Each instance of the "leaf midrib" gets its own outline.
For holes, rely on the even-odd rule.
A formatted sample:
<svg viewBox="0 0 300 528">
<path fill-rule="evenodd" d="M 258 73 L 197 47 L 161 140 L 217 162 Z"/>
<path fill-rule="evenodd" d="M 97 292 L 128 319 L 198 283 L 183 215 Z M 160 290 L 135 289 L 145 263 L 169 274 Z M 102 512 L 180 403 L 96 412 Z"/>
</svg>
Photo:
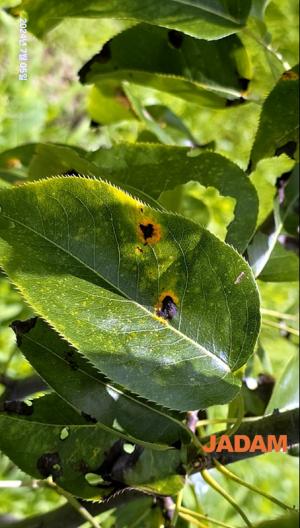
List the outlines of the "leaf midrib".
<svg viewBox="0 0 300 528">
<path fill-rule="evenodd" d="M 10 217 L 3 212 L 2 216 L 7 219 L 16 222 L 24 228 L 32 232 L 36 235 L 45 240 L 50 244 L 54 246 L 75 260 L 88 269 L 98 277 L 120 293 L 121 296 L 126 298 L 153 319 L 165 326 L 166 325 L 173 332 L 192 344 L 193 347 L 197 348 L 206 354 L 206 355 L 212 357 L 216 361 L 221 364 L 223 370 L 230 374 L 231 371 L 229 365 L 215 354 L 208 350 L 185 334 L 184 334 L 173 326 L 165 322 L 166 321 L 161 322 L 159 317 L 150 312 L 147 308 L 133 300 L 124 292 L 118 287 L 102 276 L 94 269 L 75 255 L 46 236 L 24 223 L 14 217 Z M 33 186 L 37 184 L 28 184 L 28 186 Z M 55 180 L 62 179 L 64 178 L 56 178 Z M 171 363 L 167 365 L 173 365 Z M 77 181 L 78 177 L 76 177 Z"/>
</svg>

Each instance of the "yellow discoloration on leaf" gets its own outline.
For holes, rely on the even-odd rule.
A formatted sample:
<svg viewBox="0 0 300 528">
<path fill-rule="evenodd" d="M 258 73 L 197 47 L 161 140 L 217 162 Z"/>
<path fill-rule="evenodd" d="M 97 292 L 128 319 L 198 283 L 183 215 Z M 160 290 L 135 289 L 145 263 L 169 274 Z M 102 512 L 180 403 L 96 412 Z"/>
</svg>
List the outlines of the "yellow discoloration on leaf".
<svg viewBox="0 0 300 528">
<path fill-rule="evenodd" d="M 9 169 L 18 169 L 22 167 L 22 163 L 21 162 L 18 158 L 10 158 L 5 161 L 5 166 Z"/>
</svg>

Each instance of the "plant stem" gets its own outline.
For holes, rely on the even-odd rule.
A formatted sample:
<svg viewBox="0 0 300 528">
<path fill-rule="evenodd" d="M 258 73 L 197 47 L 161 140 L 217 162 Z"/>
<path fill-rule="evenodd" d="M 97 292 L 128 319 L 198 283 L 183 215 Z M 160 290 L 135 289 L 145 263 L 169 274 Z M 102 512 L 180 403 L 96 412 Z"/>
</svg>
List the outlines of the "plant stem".
<svg viewBox="0 0 300 528">
<path fill-rule="evenodd" d="M 180 512 L 179 511 L 179 516 L 183 519 L 191 523 L 200 528 L 208 528 L 207 525 L 206 525 L 202 523 L 198 520 L 196 518 L 184 513 Z"/>
<path fill-rule="evenodd" d="M 69 503 L 82 517 L 86 521 L 90 523 L 93 528 L 101 528 L 100 524 L 97 521 L 87 510 L 86 508 L 82 506 L 76 498 L 53 482 L 52 478 L 50 477 L 45 481 L 45 485 L 55 490 L 59 494 L 66 498 Z"/>
<path fill-rule="evenodd" d="M 284 326 L 279 323 L 276 323 L 272 321 L 265 319 L 263 319 L 262 322 L 263 325 L 268 326 L 279 329 L 280 330 L 285 330 L 285 331 L 297 336 L 299 336 L 299 331 L 291 327 L 289 327 L 285 325 Z"/>
<path fill-rule="evenodd" d="M 273 310 L 265 309 L 266 308 L 261 308 L 261 311 L 262 315 L 269 315 L 269 316 L 285 320 L 288 320 L 297 321 L 298 319 L 299 318 L 295 315 L 284 313 Z"/>
<path fill-rule="evenodd" d="M 183 490 L 180 490 L 178 494 L 177 495 L 176 501 L 176 505 L 172 521 L 172 524 L 175 528 L 178 519 L 179 511 L 181 510 L 181 506 L 183 495 Z"/>
<path fill-rule="evenodd" d="M 221 487 L 215 479 L 211 476 L 207 470 L 203 470 L 202 469 L 201 474 L 203 478 L 209 486 L 210 486 L 217 492 L 223 496 L 235 509 L 243 519 L 248 527 L 251 528 L 253 526 L 244 512 L 233 498 Z"/>
<path fill-rule="evenodd" d="M 230 471 L 221 464 L 216 460 L 214 460 L 217 469 L 223 474 L 230 479 L 245 487 L 258 494 L 266 498 L 276 504 L 283 509 L 290 511 L 294 511 L 294 508 L 291 507 L 272 496 L 261 490 L 253 485 L 248 483 Z"/>
<path fill-rule="evenodd" d="M 184 514 L 189 515 L 206 521 L 221 527 L 226 528 L 233 528 L 233 527 L 221 521 L 214 519 L 203 514 L 197 513 L 199 512 L 194 512 L 186 508 L 182 507 L 181 506 L 180 511 Z"/>
</svg>

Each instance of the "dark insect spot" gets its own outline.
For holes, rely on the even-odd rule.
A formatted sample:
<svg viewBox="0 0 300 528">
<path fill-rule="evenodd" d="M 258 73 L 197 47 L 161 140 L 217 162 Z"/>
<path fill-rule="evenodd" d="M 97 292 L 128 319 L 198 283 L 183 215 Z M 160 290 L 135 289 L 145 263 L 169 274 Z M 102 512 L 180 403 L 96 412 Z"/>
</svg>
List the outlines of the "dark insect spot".
<svg viewBox="0 0 300 528">
<path fill-rule="evenodd" d="M 66 360 L 69 364 L 72 370 L 77 370 L 78 368 L 78 367 L 77 363 L 74 357 L 74 352 L 72 351 L 67 351 L 65 354 L 65 358 Z"/>
<path fill-rule="evenodd" d="M 7 401 L 3 403 L 3 410 L 8 413 L 12 413 L 20 415 L 29 416 L 33 414 L 33 405 L 29 405 L 25 402 L 21 401 Z"/>
<path fill-rule="evenodd" d="M 168 38 L 169 44 L 173 47 L 177 49 L 180 49 L 182 46 L 183 41 L 184 37 L 183 33 L 180 32 L 175 30 L 171 30 L 169 31 L 168 32 Z"/>
<path fill-rule="evenodd" d="M 124 480 L 124 475 L 128 470 L 134 466 L 143 451 L 142 447 L 137 445 L 132 453 L 129 454 L 124 451 L 124 440 L 119 440 L 114 443 L 110 449 L 106 454 L 106 458 L 99 468 L 97 469 L 96 473 L 100 475 L 104 481 L 107 481 L 115 483 L 122 484 Z"/>
<path fill-rule="evenodd" d="M 64 176 L 79 176 L 78 170 L 77 172 L 75 169 L 71 168 L 64 172 L 63 173 Z"/>
<path fill-rule="evenodd" d="M 138 246 L 137 245 L 136 250 L 137 252 L 142 253 L 143 253 L 143 249 Z"/>
<path fill-rule="evenodd" d="M 62 475 L 62 471 L 60 458 L 58 452 L 52 453 L 45 453 L 38 459 L 37 464 L 37 468 L 41 475 L 45 478 L 52 476 L 54 480 L 58 478 Z"/>
<path fill-rule="evenodd" d="M 144 211 L 142 207 L 140 210 L 143 214 L 143 210 Z"/>
<path fill-rule="evenodd" d="M 227 99 L 226 102 L 225 106 L 228 107 L 237 106 L 245 103 L 246 101 L 247 100 L 243 97 L 240 97 L 236 99 Z"/>
<path fill-rule="evenodd" d="M 240 88 L 243 92 L 247 91 L 249 84 L 250 80 L 246 78 L 239 78 L 238 81 Z"/>
<path fill-rule="evenodd" d="M 87 422 L 92 423 L 97 423 L 97 420 L 95 418 L 88 414 L 83 411 L 82 410 L 81 415 Z"/>
<path fill-rule="evenodd" d="M 23 335 L 29 332 L 35 326 L 37 321 L 37 317 L 36 317 L 23 321 L 17 320 L 13 322 L 12 322 L 10 326 L 15 333 L 16 334 L 17 346 L 21 346 L 22 340 L 22 335 Z"/>
<path fill-rule="evenodd" d="M 145 225 L 144 224 L 140 224 L 139 226 L 142 232 L 144 240 L 146 241 L 153 236 L 154 232 L 154 228 L 153 224 L 150 223 Z"/>
<path fill-rule="evenodd" d="M 99 53 L 95 55 L 79 70 L 78 74 L 80 82 L 83 83 L 86 81 L 87 76 L 91 70 L 93 64 L 104 64 L 108 62 L 111 58 L 111 55 L 110 42 L 106 42 L 108 43 L 105 43 L 102 49 Z"/>
<path fill-rule="evenodd" d="M 162 301 L 161 306 L 161 308 L 157 311 L 157 315 L 164 318 L 165 319 L 172 320 L 177 314 L 177 307 L 174 301 L 171 296 L 167 295 L 166 295 Z"/>
<path fill-rule="evenodd" d="M 289 141 L 284 145 L 280 147 L 277 148 L 275 152 L 275 156 L 280 156 L 281 154 L 285 154 L 292 158 L 294 158 L 295 153 L 297 148 L 297 143 L 294 141 Z"/>
</svg>

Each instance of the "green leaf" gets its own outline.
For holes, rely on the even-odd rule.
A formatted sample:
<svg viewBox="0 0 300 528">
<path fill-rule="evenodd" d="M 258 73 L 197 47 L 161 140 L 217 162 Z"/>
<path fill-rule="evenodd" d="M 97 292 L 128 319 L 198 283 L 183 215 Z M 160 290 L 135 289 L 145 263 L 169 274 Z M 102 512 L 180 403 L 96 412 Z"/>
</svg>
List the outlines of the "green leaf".
<svg viewBox="0 0 300 528">
<path fill-rule="evenodd" d="M 298 124 L 299 101 L 298 97 L 299 89 L 299 81 L 298 66 L 284 73 L 279 81 L 266 99 L 263 105 L 260 123 L 251 154 L 251 160 L 254 165 L 261 159 L 274 156 L 277 152 L 293 155 L 297 147 L 299 123 Z"/>
<path fill-rule="evenodd" d="M 283 370 L 277 380 L 270 400 L 265 412 L 267 414 L 272 413 L 274 409 L 286 410 L 290 409 L 297 408 L 299 404 L 299 355 L 297 350 L 296 353 L 290 358 L 288 360 Z"/>
<path fill-rule="evenodd" d="M 108 384 L 104 377 L 73 348 L 64 341 L 43 321 L 37 320 L 34 327 L 28 332 L 18 335 L 18 328 L 23 329 L 17 322 L 13 325 L 18 337 L 19 345 L 22 352 L 41 377 L 64 399 L 91 419 L 102 423 L 114 433 L 122 432 L 131 440 L 138 442 L 140 440 L 149 443 L 167 444 L 171 445 L 180 440 L 188 441 L 190 437 L 181 423 L 163 409 L 157 408 L 131 395 L 123 393 L 118 389 Z"/>
<path fill-rule="evenodd" d="M 255 525 L 255 528 L 298 528 L 299 524 L 299 512 L 295 511 L 294 513 L 292 512 L 285 515 L 272 520 L 267 521 L 263 521 L 260 523 Z"/>
<path fill-rule="evenodd" d="M 248 265 L 235 251 L 198 225 L 175 215 L 154 210 L 111 185 L 100 181 L 67 177 L 41 181 L 1 192 L 0 261 L 10 278 L 21 290 L 28 302 L 100 370 L 116 383 L 164 406 L 180 410 L 195 409 L 231 400 L 237 393 L 240 381 L 231 373 L 244 364 L 252 353 L 257 337 L 260 321 L 258 292 Z"/>
<path fill-rule="evenodd" d="M 267 264 L 272 254 L 279 236 L 284 226 L 284 222 L 289 216 L 293 210 L 299 199 L 299 163 L 294 168 L 289 178 L 288 183 L 284 190 L 284 196 L 283 203 L 279 203 L 279 198 L 274 201 L 274 225 L 271 224 L 270 233 L 266 234 L 261 231 L 258 231 L 247 249 L 250 265 L 254 273 L 255 277 L 259 277 Z M 294 273 L 294 268 L 295 262 L 291 262 L 290 272 Z M 278 249 L 274 255 L 278 254 Z M 280 256 L 282 256 L 282 252 L 280 250 Z"/>
<path fill-rule="evenodd" d="M 29 176 L 32 180 L 59 174 L 74 174 L 79 173 L 104 178 L 136 195 L 152 205 L 151 198 L 157 201 L 162 191 L 172 190 L 177 186 L 193 180 L 207 187 L 215 187 L 219 192 L 221 196 L 230 196 L 236 200 L 234 219 L 228 228 L 226 242 L 234 246 L 240 253 L 244 252 L 255 230 L 258 208 L 258 201 L 256 192 L 250 180 L 241 169 L 232 162 L 217 154 L 199 149 L 190 149 L 182 147 L 170 147 L 154 144 L 121 144 L 108 149 L 101 148 L 94 152 L 85 154 L 74 152 L 72 148 L 57 145 L 43 144 L 38 145 L 29 168 Z M 154 207 L 160 207 L 155 203 Z"/>
<path fill-rule="evenodd" d="M 278 282 L 299 281 L 299 258 L 294 252 L 290 250 L 286 250 L 281 244 L 277 242 L 274 248 L 266 265 L 263 270 L 260 274 L 259 277 L 260 280 L 268 282 Z"/>
<path fill-rule="evenodd" d="M 101 89 L 102 83 L 108 81 L 116 83 L 120 86 L 125 81 L 156 89 L 201 105 L 211 107 L 220 107 L 225 106 L 226 100 L 239 99 L 244 93 L 244 83 L 242 77 L 246 76 L 248 81 L 251 74 L 246 51 L 237 36 L 233 35 L 224 39 L 211 42 L 196 39 L 178 32 L 156 27 L 146 24 L 139 24 L 121 33 L 106 43 L 102 50 L 85 64 L 79 72 L 80 81 L 86 84 L 94 84 Z"/>
<path fill-rule="evenodd" d="M 247 245 L 253 234 L 255 229 L 258 207 L 258 202 L 255 190 L 243 171 L 236 165 L 218 154 L 197 149 L 189 149 L 181 147 L 169 147 L 158 145 L 141 144 L 135 145 L 120 144 L 108 149 L 101 149 L 88 155 L 88 159 L 100 168 L 103 174 L 114 183 L 122 186 L 125 184 L 141 190 L 155 199 L 159 198 L 162 191 L 174 189 L 178 185 L 192 181 L 196 181 L 205 186 L 215 187 L 222 196 L 230 196 L 236 200 L 235 217 L 228 229 L 226 241 L 231 244 L 241 253 L 246 249 Z"/>
<path fill-rule="evenodd" d="M 21 469 L 35 478 L 46 478 L 51 474 L 58 485 L 77 496 L 85 498 L 97 498 L 104 497 L 116 490 L 117 482 L 123 485 L 164 494 L 175 493 L 183 486 L 183 477 L 175 474 L 185 461 L 185 452 L 173 448 L 163 452 L 140 448 L 136 444 L 132 454 L 127 454 L 124 448 L 124 443 L 119 436 L 108 431 L 100 424 L 86 425 L 81 417 L 57 396 L 51 395 L 32 401 L 33 414 L 9 411 L 0 413 L 0 449 Z M 86 476 L 90 474 L 99 475 L 103 480 L 103 484 L 93 485 Z M 60 416 L 56 419 L 56 405 L 61 413 L 65 413 L 66 419 Z M 35 414 L 34 407 L 39 407 Z M 20 405 L 24 402 L 16 402 Z"/>
<path fill-rule="evenodd" d="M 250 178 L 257 191 L 259 200 L 259 211 L 257 221 L 257 226 L 260 226 L 266 219 L 268 215 L 272 212 L 274 199 L 277 191 L 276 186 L 276 181 L 282 174 L 290 172 L 293 168 L 296 162 L 284 154 L 278 157 L 276 157 L 263 159 L 259 161 L 254 172 L 251 173 Z"/>
<path fill-rule="evenodd" d="M 217 39 L 236 32 L 242 28 L 248 16 L 251 2 L 247 0 L 164 0 L 163 4 L 160 0 L 88 0 L 83 3 L 78 0 L 65 0 L 59 3 L 53 1 L 39 0 L 23 0 L 23 2 L 12 11 L 17 13 L 24 9 L 29 15 L 29 28 L 36 36 L 40 37 L 58 24 L 63 17 L 77 17 L 127 19 L 144 22 L 177 30 L 196 37 L 210 40 Z"/>
</svg>

